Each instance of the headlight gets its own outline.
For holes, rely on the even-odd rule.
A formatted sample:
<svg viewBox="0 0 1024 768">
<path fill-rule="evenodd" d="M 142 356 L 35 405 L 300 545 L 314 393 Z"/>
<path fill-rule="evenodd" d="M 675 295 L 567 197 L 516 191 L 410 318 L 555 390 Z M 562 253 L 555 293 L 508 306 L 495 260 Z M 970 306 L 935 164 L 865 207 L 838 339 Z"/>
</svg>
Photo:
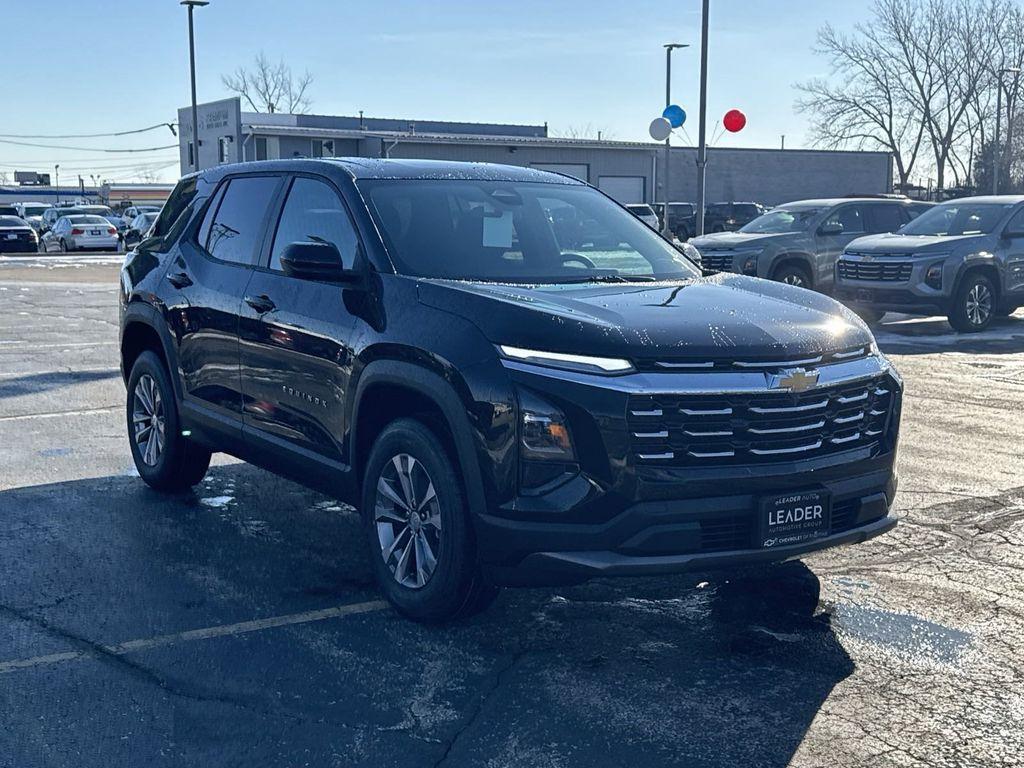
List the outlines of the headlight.
<svg viewBox="0 0 1024 768">
<path fill-rule="evenodd" d="M 519 400 L 520 410 L 520 452 L 523 459 L 563 462 L 575 462 L 575 454 L 572 438 L 564 414 L 556 407 L 527 391 L 520 390 Z"/>
<path fill-rule="evenodd" d="M 542 366 L 587 373 L 595 373 L 607 375 L 625 373 L 633 370 L 632 364 L 627 360 L 621 359 L 597 357 L 533 350 L 501 345 L 497 348 L 505 358 Z"/>
<path fill-rule="evenodd" d="M 925 272 L 925 282 L 928 286 L 937 290 L 942 290 L 942 280 L 944 262 L 940 261 L 930 265 Z"/>
</svg>

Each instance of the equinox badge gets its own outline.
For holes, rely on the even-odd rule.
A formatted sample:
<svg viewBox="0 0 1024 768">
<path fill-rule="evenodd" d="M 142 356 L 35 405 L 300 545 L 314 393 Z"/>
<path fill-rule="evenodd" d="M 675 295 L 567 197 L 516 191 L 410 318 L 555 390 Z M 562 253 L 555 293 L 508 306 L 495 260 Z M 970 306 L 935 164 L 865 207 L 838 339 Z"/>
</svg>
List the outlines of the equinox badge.
<svg viewBox="0 0 1024 768">
<path fill-rule="evenodd" d="M 770 376 L 769 385 L 771 389 L 783 389 L 797 393 L 806 391 L 816 386 L 820 373 L 816 370 L 809 371 L 803 368 L 793 368 Z"/>
</svg>

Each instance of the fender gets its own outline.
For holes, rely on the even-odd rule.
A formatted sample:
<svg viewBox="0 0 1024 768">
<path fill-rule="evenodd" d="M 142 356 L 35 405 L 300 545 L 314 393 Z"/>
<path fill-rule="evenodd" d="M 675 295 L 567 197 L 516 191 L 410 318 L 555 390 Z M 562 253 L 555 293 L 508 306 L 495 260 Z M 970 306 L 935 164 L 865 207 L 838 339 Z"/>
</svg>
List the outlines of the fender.
<svg viewBox="0 0 1024 768">
<path fill-rule="evenodd" d="M 417 364 L 402 361 L 382 359 L 369 362 L 361 373 L 352 399 L 353 411 L 350 422 L 353 426 L 349 433 L 348 453 L 352 466 L 356 466 L 355 450 L 358 440 L 359 409 L 366 390 L 372 385 L 382 383 L 401 386 L 415 390 L 436 404 L 445 418 L 455 446 L 462 475 L 465 479 L 467 499 L 471 510 L 486 510 L 486 502 L 478 459 L 472 438 L 473 430 L 465 408 L 451 384 L 439 375 Z"/>
<path fill-rule="evenodd" d="M 124 345 L 124 330 L 132 323 L 142 323 L 155 331 L 162 344 L 164 357 L 169 367 L 169 374 L 179 407 L 183 400 L 183 391 L 176 345 L 163 315 L 153 306 L 145 301 L 136 300 L 130 302 L 125 309 L 120 325 L 119 340 L 119 348 Z M 123 378 L 126 382 L 131 371 L 125 371 L 122 358 L 121 365 Z"/>
<path fill-rule="evenodd" d="M 785 260 L 798 260 L 807 268 L 812 280 L 812 285 L 817 285 L 819 281 L 816 267 L 814 257 L 806 252 L 802 251 L 783 251 L 772 258 L 763 276 L 770 277 L 781 262 Z"/>
<path fill-rule="evenodd" d="M 955 294 L 960 281 L 967 270 L 981 266 L 989 267 L 996 272 L 996 288 L 1001 298 L 1005 292 L 1005 273 L 1004 264 L 994 255 L 986 252 L 970 254 L 957 266 L 952 286 L 950 290 L 950 295 Z"/>
</svg>

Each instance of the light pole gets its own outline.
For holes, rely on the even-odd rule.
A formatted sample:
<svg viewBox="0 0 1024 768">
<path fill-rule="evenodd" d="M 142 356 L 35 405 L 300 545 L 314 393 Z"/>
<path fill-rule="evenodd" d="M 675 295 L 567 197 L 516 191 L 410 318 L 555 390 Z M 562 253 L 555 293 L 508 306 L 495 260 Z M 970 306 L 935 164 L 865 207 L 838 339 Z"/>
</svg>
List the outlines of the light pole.
<svg viewBox="0 0 1024 768">
<path fill-rule="evenodd" d="M 703 0 L 702 13 L 701 58 L 699 108 L 699 135 L 697 159 L 697 192 L 696 233 L 698 237 L 704 234 L 705 212 L 705 190 L 707 155 L 706 136 L 707 75 L 709 14 L 709 0 Z"/>
<path fill-rule="evenodd" d="M 210 0 L 180 0 L 180 4 L 187 6 L 188 12 L 189 44 L 191 87 L 191 105 L 193 161 L 193 170 L 199 171 L 199 159 L 198 154 L 199 148 L 196 90 L 195 56 L 193 16 L 194 8 L 208 5 Z"/>
<path fill-rule="evenodd" d="M 58 206 L 60 202 L 59 191 L 59 164 L 55 164 L 55 182 L 54 186 L 56 199 Z"/>
<path fill-rule="evenodd" d="M 997 74 L 997 108 L 994 143 L 993 176 L 993 183 L 992 194 L 996 196 L 999 192 L 1000 162 L 1000 128 L 1002 105 L 1003 77 L 1004 73 L 1015 73 L 1015 86 L 1021 71 L 1019 67 L 1001 68 Z M 1012 115 L 1008 114 L 1007 135 L 1011 136 Z"/>
<path fill-rule="evenodd" d="M 670 190 L 671 166 L 670 162 L 671 136 L 671 132 L 665 140 L 664 200 L 662 231 L 667 237 L 672 238 L 672 233 L 669 223 L 669 206 L 671 198 Z M 665 104 L 666 108 L 671 105 L 671 55 L 674 49 L 690 47 L 686 44 L 671 43 L 663 45 L 666 50 L 666 87 Z"/>
</svg>

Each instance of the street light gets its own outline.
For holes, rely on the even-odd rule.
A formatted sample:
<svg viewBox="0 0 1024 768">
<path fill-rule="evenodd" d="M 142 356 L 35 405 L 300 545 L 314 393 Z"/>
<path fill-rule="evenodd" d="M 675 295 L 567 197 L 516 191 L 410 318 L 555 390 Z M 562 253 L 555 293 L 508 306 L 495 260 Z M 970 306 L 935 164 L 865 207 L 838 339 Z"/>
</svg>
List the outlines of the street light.
<svg viewBox="0 0 1024 768">
<path fill-rule="evenodd" d="M 191 100 L 193 163 L 193 170 L 199 171 L 199 159 L 198 155 L 199 147 L 196 90 L 195 55 L 193 17 L 194 8 L 208 5 L 210 0 L 180 0 L 181 5 L 188 6 L 189 47 L 191 84 Z"/>
<path fill-rule="evenodd" d="M 671 174 L 670 165 L 671 158 L 670 152 L 671 133 L 665 138 L 664 201 L 662 233 L 671 238 L 672 234 L 669 223 L 670 183 Z M 665 107 L 671 106 L 671 55 L 674 49 L 690 47 L 686 44 L 670 43 L 663 46 L 666 50 L 666 86 Z"/>
<path fill-rule="evenodd" d="M 696 163 L 697 167 L 697 192 L 696 233 L 699 237 L 704 234 L 705 210 L 706 171 L 707 159 L 706 130 L 707 79 L 709 14 L 709 0 L 703 0 L 702 12 L 701 57 L 699 107 L 699 129 L 698 150 Z"/>
<path fill-rule="evenodd" d="M 994 145 L 993 176 L 993 195 L 997 195 L 999 191 L 1000 163 L 1000 126 L 1002 105 L 1003 75 L 1007 73 L 1015 73 L 1014 81 L 1015 87 L 1021 71 L 1019 67 L 1001 68 L 997 74 L 997 108 Z M 1007 132 L 1008 136 L 1012 136 L 1012 114 L 1008 113 L 1008 119 Z"/>
<path fill-rule="evenodd" d="M 55 182 L 54 186 L 57 203 L 59 205 L 60 201 L 59 192 L 59 164 L 55 164 Z"/>
</svg>

